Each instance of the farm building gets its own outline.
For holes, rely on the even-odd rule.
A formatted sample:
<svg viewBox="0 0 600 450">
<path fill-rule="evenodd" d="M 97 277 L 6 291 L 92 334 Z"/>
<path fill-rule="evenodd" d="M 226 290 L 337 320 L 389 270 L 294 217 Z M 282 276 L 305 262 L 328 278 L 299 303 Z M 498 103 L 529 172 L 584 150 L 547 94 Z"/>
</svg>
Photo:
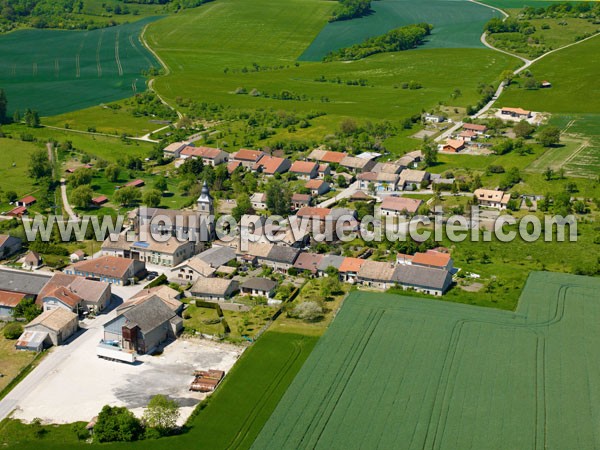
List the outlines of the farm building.
<svg viewBox="0 0 600 450">
<path fill-rule="evenodd" d="M 263 258 L 264 264 L 272 268 L 276 271 L 285 272 L 292 267 L 297 258 L 300 253 L 299 249 L 292 247 L 273 245 L 267 256 Z"/>
<path fill-rule="evenodd" d="M 395 269 L 392 279 L 393 284 L 397 284 L 405 289 L 409 288 L 429 295 L 440 296 L 449 288 L 452 282 L 452 275 L 448 270 L 412 265 L 398 265 Z"/>
<path fill-rule="evenodd" d="M 84 260 L 85 258 L 85 254 L 83 250 L 77 250 L 72 253 L 71 252 L 70 259 L 71 263 L 73 263 Z"/>
<path fill-rule="evenodd" d="M 137 180 L 133 180 L 125 184 L 124 187 L 132 187 L 139 188 L 144 186 L 145 184 L 144 180 L 140 179 L 135 179 Z"/>
<path fill-rule="evenodd" d="M 175 237 L 170 237 L 166 240 L 161 241 L 155 240 L 150 236 L 146 241 L 138 241 L 130 242 L 126 234 L 119 234 L 116 240 L 112 234 L 102 244 L 101 249 L 103 255 L 125 258 L 130 258 L 148 263 L 170 267 L 177 265 L 194 255 L 196 246 L 194 242 L 180 240 Z"/>
<path fill-rule="evenodd" d="M 5 269 L 0 269 L 0 291 L 4 291 L 27 294 L 34 297 L 38 295 L 51 278 L 49 275 Z"/>
<path fill-rule="evenodd" d="M 501 110 L 501 114 L 502 116 L 506 116 L 517 119 L 526 119 L 531 118 L 532 114 L 531 115 L 531 111 L 525 110 L 521 108 L 503 107 Z"/>
<path fill-rule="evenodd" d="M 38 343 L 35 348 L 29 348 L 30 345 L 29 340 L 34 336 L 26 334 L 29 332 L 35 332 L 44 333 L 43 346 L 48 347 L 54 345 L 61 345 L 73 335 L 78 330 L 78 316 L 65 309 L 60 308 L 43 312 L 24 327 L 24 332 L 16 343 L 16 349 L 34 350 L 38 350 Z M 34 341 L 39 343 L 39 334 Z"/>
<path fill-rule="evenodd" d="M 64 273 L 71 275 L 78 275 L 100 281 L 102 281 L 117 285 L 127 285 L 137 276 L 145 271 L 145 264 L 144 262 L 128 258 L 124 258 L 113 256 L 102 256 L 98 258 L 81 261 L 71 265 L 64 269 Z"/>
<path fill-rule="evenodd" d="M 237 281 L 223 278 L 198 278 L 191 288 L 190 291 L 191 295 L 206 300 L 211 300 L 224 301 L 232 297 L 239 289 L 239 284 Z"/>
<path fill-rule="evenodd" d="M 14 309 L 20 302 L 22 300 L 26 298 L 32 298 L 33 296 L 24 293 L 4 291 L 2 290 L 0 293 L 0 320 L 7 319 L 12 317 L 12 313 Z"/>
<path fill-rule="evenodd" d="M 251 278 L 246 281 L 240 286 L 240 290 L 242 294 L 246 295 L 255 296 L 260 296 L 270 298 L 274 295 L 277 285 L 275 281 L 269 279 L 263 278 Z"/>
<path fill-rule="evenodd" d="M 3 233 L 0 237 L 0 259 L 5 259 L 20 251 L 22 247 L 22 241 L 20 238 L 11 236 Z"/>
<path fill-rule="evenodd" d="M 18 206 L 6 213 L 7 216 L 14 217 L 22 217 L 23 215 L 27 215 L 27 207 L 23 206 Z"/>
<path fill-rule="evenodd" d="M 30 195 L 28 196 L 21 198 L 23 199 L 18 200 L 15 202 L 16 206 L 21 206 L 28 207 L 36 203 L 37 199 Z"/>
<path fill-rule="evenodd" d="M 388 289 L 394 285 L 393 276 L 395 271 L 395 267 L 393 263 L 367 260 L 361 266 L 357 275 L 357 281 L 365 286 L 381 289 Z"/>
<path fill-rule="evenodd" d="M 453 269 L 453 261 L 450 254 L 437 251 L 433 250 L 428 250 L 425 252 L 418 252 L 412 257 L 411 264 L 426 267 L 438 269 L 444 269 L 449 271 Z"/>
<path fill-rule="evenodd" d="M 155 296 L 149 299 L 126 310 L 104 325 L 104 341 L 117 342 L 120 348 L 143 354 L 152 351 L 167 340 L 176 338 L 183 326 L 183 320 L 159 298 Z"/>
<path fill-rule="evenodd" d="M 101 196 L 93 197 L 91 201 L 94 206 L 100 206 L 108 202 L 108 198 L 104 195 L 99 195 Z"/>
</svg>

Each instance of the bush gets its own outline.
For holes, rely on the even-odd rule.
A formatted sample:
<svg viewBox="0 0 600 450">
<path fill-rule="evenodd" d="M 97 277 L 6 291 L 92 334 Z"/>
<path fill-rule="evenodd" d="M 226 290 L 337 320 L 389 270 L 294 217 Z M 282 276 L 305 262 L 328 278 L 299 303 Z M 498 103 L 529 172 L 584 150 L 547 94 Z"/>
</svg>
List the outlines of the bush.
<svg viewBox="0 0 600 450">
<path fill-rule="evenodd" d="M 131 411 L 123 407 L 113 407 L 105 405 L 98 416 L 97 422 L 94 428 L 94 435 L 98 442 L 129 442 L 137 440 L 141 436 L 143 429 L 140 420 L 135 417 Z"/>
<path fill-rule="evenodd" d="M 296 317 L 305 321 L 309 322 L 313 322 L 317 321 L 323 317 L 323 309 L 317 302 L 311 301 L 300 303 L 300 304 L 293 309 L 291 315 L 292 317 Z"/>
<path fill-rule="evenodd" d="M 20 324 L 15 322 L 12 322 L 5 326 L 5 327 L 3 331 L 3 334 L 6 339 L 13 340 L 17 339 L 23 332 L 23 328 Z"/>
</svg>

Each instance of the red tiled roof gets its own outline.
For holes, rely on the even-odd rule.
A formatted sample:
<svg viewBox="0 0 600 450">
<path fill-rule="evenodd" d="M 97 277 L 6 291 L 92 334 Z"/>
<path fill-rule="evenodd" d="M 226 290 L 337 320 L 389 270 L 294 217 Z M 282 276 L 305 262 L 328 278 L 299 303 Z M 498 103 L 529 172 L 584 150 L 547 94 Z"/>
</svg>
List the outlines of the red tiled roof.
<svg viewBox="0 0 600 450">
<path fill-rule="evenodd" d="M 234 172 L 237 168 L 241 166 L 242 163 L 239 161 L 232 161 L 227 164 L 227 169 L 230 174 Z"/>
<path fill-rule="evenodd" d="M 136 179 L 129 182 L 124 185 L 126 187 L 140 187 L 144 185 L 145 184 L 144 180 L 140 179 Z"/>
<path fill-rule="evenodd" d="M 311 195 L 307 194 L 304 194 L 294 193 L 291 198 L 291 201 L 294 202 L 304 202 L 309 203 L 311 199 Z"/>
<path fill-rule="evenodd" d="M 366 261 L 358 258 L 346 257 L 343 261 L 339 268 L 339 272 L 343 273 L 346 272 L 358 272 L 362 266 Z"/>
<path fill-rule="evenodd" d="M 317 217 L 323 220 L 331 213 L 331 209 L 327 208 L 313 207 L 303 207 L 298 210 L 297 215 L 299 217 Z"/>
<path fill-rule="evenodd" d="M 256 164 L 255 162 L 253 169 L 256 170 L 262 168 L 263 173 L 268 174 L 274 174 L 284 162 L 286 159 L 282 158 L 264 155 Z"/>
<path fill-rule="evenodd" d="M 202 147 L 187 146 L 179 153 L 183 156 L 188 156 L 192 157 L 193 156 L 203 158 L 212 159 L 216 158 L 220 154 L 222 150 L 217 148 L 206 147 L 202 146 Z"/>
<path fill-rule="evenodd" d="M 464 123 L 463 125 L 463 129 L 468 130 L 479 131 L 484 132 L 488 129 L 487 128 L 485 125 L 475 124 Z"/>
<path fill-rule="evenodd" d="M 459 149 L 463 147 L 464 147 L 464 141 L 462 140 L 447 139 L 445 146 L 449 146 L 455 149 Z"/>
<path fill-rule="evenodd" d="M 126 275 L 129 268 L 135 261 L 131 259 L 113 256 L 103 256 L 95 259 L 86 260 L 73 264 L 71 267 L 76 270 L 82 272 L 109 277 L 123 278 Z"/>
<path fill-rule="evenodd" d="M 421 200 L 402 197 L 388 196 L 383 199 L 383 201 L 381 205 L 381 209 L 385 209 L 400 212 L 405 210 L 409 213 L 415 213 L 418 209 L 422 202 Z"/>
<path fill-rule="evenodd" d="M 332 151 L 327 151 L 323 156 L 320 161 L 331 163 L 340 163 L 347 155 L 347 153 Z"/>
<path fill-rule="evenodd" d="M 36 202 L 36 198 L 30 195 L 23 198 L 18 202 L 23 203 L 27 206 Z"/>
<path fill-rule="evenodd" d="M 13 308 L 17 306 L 17 305 L 22 299 L 26 297 L 26 294 L 22 293 L 5 291 L 0 291 L 0 306 L 9 307 Z"/>
<path fill-rule="evenodd" d="M 325 181 L 317 179 L 313 179 L 306 182 L 308 183 L 305 184 L 305 188 L 310 189 L 319 189 L 325 182 Z"/>
<path fill-rule="evenodd" d="M 46 294 L 46 297 L 52 297 L 56 298 L 65 304 L 72 308 L 78 305 L 82 300 L 82 298 L 67 288 L 62 286 L 58 286 L 51 291 Z"/>
<path fill-rule="evenodd" d="M 314 162 L 304 161 L 296 161 L 291 165 L 290 172 L 309 174 L 318 169 L 318 164 Z"/>
<path fill-rule="evenodd" d="M 101 195 L 92 199 L 92 203 L 96 204 L 100 204 L 104 203 L 108 201 L 108 199 L 105 195 Z"/>
<path fill-rule="evenodd" d="M 425 265 L 428 266 L 443 267 L 447 266 L 451 258 L 449 254 L 429 250 L 425 253 L 416 253 L 412 260 L 413 264 Z"/>
<path fill-rule="evenodd" d="M 262 151 L 245 149 L 240 149 L 236 154 L 234 159 L 237 160 L 249 161 L 254 162 L 258 161 L 261 157 L 265 155 Z"/>
<path fill-rule="evenodd" d="M 20 206 L 18 207 L 17 207 L 8 212 L 7 215 L 12 216 L 20 216 L 27 212 L 27 208 L 24 206 Z"/>
</svg>

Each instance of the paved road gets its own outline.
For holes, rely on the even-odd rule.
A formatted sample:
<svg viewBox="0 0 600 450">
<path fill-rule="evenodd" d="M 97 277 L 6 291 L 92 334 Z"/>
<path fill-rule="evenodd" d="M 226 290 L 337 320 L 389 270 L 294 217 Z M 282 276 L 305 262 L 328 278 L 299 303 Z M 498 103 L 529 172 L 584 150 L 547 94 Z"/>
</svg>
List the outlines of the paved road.
<svg viewBox="0 0 600 450">
<path fill-rule="evenodd" d="M 45 378 L 71 357 L 75 350 L 88 343 L 90 339 L 97 339 L 98 333 L 84 330 L 96 330 L 115 317 L 116 313 L 115 306 L 120 303 L 122 299 L 126 300 L 133 296 L 143 288 L 142 284 L 133 286 L 112 286 L 113 296 L 119 297 L 111 303 L 112 310 L 105 314 L 101 314 L 94 319 L 86 319 L 83 324 L 82 330 L 66 344 L 56 347 L 51 348 L 49 352 L 39 365 L 30 373 L 5 397 L 0 402 L 0 421 L 9 416 L 14 409 L 18 408 L 19 402 L 27 397 L 39 384 L 43 383 Z"/>
<path fill-rule="evenodd" d="M 74 212 L 68 200 L 67 191 L 66 181 L 63 177 L 60 181 L 61 185 L 61 195 L 62 199 L 63 207 L 69 217 L 69 220 L 75 222 L 80 221 L 78 217 Z"/>
<path fill-rule="evenodd" d="M 350 185 L 344 190 L 333 197 L 318 204 L 316 207 L 327 208 L 338 202 L 340 200 L 351 196 L 358 191 L 359 182 L 356 181 Z"/>
</svg>

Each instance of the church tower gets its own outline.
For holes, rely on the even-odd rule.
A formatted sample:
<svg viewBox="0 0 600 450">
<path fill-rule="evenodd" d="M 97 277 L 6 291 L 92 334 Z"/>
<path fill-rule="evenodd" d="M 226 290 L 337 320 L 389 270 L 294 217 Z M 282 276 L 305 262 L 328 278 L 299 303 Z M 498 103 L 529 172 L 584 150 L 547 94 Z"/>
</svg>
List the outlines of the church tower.
<svg viewBox="0 0 600 450">
<path fill-rule="evenodd" d="M 214 216 L 214 204 L 212 196 L 210 194 L 208 186 L 205 180 L 202 187 L 201 193 L 197 201 L 197 208 L 200 215 L 206 217 L 210 216 Z"/>
</svg>

